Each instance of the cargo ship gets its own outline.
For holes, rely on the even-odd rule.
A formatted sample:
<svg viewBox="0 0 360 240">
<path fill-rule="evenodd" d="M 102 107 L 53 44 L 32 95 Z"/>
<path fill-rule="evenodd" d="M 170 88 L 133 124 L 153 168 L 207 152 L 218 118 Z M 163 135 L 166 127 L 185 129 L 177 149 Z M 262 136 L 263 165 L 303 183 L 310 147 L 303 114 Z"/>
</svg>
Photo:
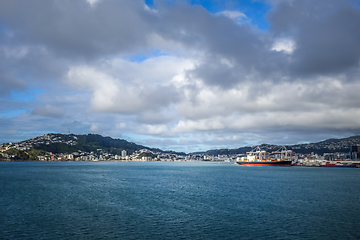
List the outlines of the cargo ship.
<svg viewBox="0 0 360 240">
<path fill-rule="evenodd" d="M 354 164 L 352 164 L 341 162 L 333 163 L 327 162 L 325 164 L 321 164 L 320 167 L 324 167 L 337 168 L 355 168 L 358 167 Z"/>
<path fill-rule="evenodd" d="M 271 153 L 272 158 L 271 156 L 270 158 L 270 153 L 260 149 L 259 145 L 258 147 L 249 152 L 247 152 L 247 156 L 240 159 L 239 158 L 237 162 L 236 163 L 240 165 L 255 166 L 291 166 L 292 162 L 291 158 L 292 152 L 291 150 L 287 150 L 284 146 L 277 151 Z"/>
</svg>

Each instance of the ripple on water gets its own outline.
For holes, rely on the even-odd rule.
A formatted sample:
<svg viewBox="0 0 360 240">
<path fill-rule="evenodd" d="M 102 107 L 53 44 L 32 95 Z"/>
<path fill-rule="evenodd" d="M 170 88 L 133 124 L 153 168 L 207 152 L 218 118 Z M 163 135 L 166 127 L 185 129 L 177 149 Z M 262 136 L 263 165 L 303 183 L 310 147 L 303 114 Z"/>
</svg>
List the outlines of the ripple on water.
<svg viewBox="0 0 360 240">
<path fill-rule="evenodd" d="M 360 208 L 359 194 L 360 174 L 359 169 L 340 169 L 300 168 L 244 167 L 227 164 L 199 163 L 126 163 L 118 162 L 106 163 L 25 163 L 0 163 L 0 225 L 1 239 L 75 239 L 108 238 L 131 239 L 359 239 L 358 227 Z"/>
</svg>

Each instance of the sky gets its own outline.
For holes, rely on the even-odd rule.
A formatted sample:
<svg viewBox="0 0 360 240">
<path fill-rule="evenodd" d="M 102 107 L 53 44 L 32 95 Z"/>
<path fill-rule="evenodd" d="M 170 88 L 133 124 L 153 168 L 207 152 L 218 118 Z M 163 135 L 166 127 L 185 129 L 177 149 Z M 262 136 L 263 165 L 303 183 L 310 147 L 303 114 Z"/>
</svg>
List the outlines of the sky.
<svg viewBox="0 0 360 240">
<path fill-rule="evenodd" d="M 293 144 L 319 141 L 331 138 L 342 138 L 360 134 L 360 1 L 356 0 L 177 0 L 31 0 L 0 0 L 0 143 L 20 141 L 48 133 L 100 134 L 166 150 L 192 152 L 213 149 L 252 146 L 263 143 L 276 144 Z"/>
</svg>

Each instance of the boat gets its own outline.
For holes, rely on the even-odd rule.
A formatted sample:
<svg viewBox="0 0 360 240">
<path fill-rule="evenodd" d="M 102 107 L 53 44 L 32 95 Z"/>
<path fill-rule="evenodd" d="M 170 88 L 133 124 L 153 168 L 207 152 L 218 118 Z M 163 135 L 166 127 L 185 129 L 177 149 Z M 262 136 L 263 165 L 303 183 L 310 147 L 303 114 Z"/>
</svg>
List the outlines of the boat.
<svg viewBox="0 0 360 240">
<path fill-rule="evenodd" d="M 291 166 L 292 162 L 291 158 L 292 152 L 291 150 L 286 150 L 285 146 L 281 147 L 278 151 L 272 152 L 270 158 L 270 153 L 267 152 L 263 150 L 258 146 L 257 147 L 252 150 L 253 151 L 247 152 L 247 157 L 243 157 L 236 162 L 236 163 L 240 165 L 253 166 Z"/>
<path fill-rule="evenodd" d="M 334 163 L 326 162 L 325 164 L 321 164 L 320 167 L 324 167 L 337 168 L 355 168 L 358 167 L 354 164 L 346 163 L 342 162 L 338 162 Z"/>
</svg>

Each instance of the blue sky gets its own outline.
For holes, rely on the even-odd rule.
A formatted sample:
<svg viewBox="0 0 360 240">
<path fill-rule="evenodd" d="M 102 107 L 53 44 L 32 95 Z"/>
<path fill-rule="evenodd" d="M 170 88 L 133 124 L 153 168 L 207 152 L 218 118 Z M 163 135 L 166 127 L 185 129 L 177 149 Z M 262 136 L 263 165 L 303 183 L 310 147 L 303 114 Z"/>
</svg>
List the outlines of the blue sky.
<svg viewBox="0 0 360 240">
<path fill-rule="evenodd" d="M 247 0 L 240 0 L 236 1 L 228 0 L 223 1 L 215 0 L 188 0 L 187 2 L 192 5 L 200 5 L 208 11 L 213 14 L 223 11 L 229 10 L 234 11 L 239 11 L 245 14 L 250 19 L 253 24 L 258 26 L 262 30 L 267 30 L 269 26 L 269 22 L 266 19 L 266 15 L 268 11 L 273 7 L 265 1 Z M 152 0 L 145 0 L 145 2 L 148 6 L 152 8 L 156 8 L 156 3 Z M 169 3 L 174 3 L 177 1 L 166 1 Z"/>
<path fill-rule="evenodd" d="M 11 99 L 15 101 L 24 102 L 34 102 L 36 101 L 35 96 L 38 94 L 44 93 L 42 92 L 44 91 L 38 88 L 30 88 L 25 91 L 20 92 L 16 91 L 11 91 Z"/>
<path fill-rule="evenodd" d="M 9 118 L 20 115 L 31 109 L 31 108 L 27 106 L 22 104 L 23 103 L 32 103 L 36 102 L 35 96 L 44 92 L 41 89 L 37 88 L 30 88 L 24 91 L 10 91 L 10 95 L 6 96 L 1 100 L 4 101 L 12 101 L 18 103 L 19 108 L 4 109 L 0 112 L 0 116 L 4 117 Z"/>
<path fill-rule="evenodd" d="M 68 133 L 69 129 L 76 134 L 96 133 L 117 138 L 122 138 L 152 147 L 188 152 L 218 148 L 235 148 L 263 143 L 278 144 L 289 144 L 352 136 L 360 133 L 360 95 L 360 68 L 360 31 L 357 24 L 360 20 L 360 10 L 356 1 L 333 0 L 234 1 L 158 0 L 153 1 L 99 0 L 32 1 L 4 0 L 0 12 L 0 102 L 0 142 L 18 141 L 49 132 Z"/>
<path fill-rule="evenodd" d="M 222 1 L 214 0 L 210 1 L 200 0 L 193 0 L 188 2 L 193 5 L 200 5 L 207 9 L 210 12 L 214 14 L 218 12 L 225 11 L 225 10 L 238 11 L 243 13 L 250 19 L 252 24 L 256 25 L 262 30 L 268 30 L 269 24 L 266 19 L 266 15 L 268 11 L 273 7 L 265 2 L 267 1 L 244 0 L 232 1 Z"/>
</svg>

